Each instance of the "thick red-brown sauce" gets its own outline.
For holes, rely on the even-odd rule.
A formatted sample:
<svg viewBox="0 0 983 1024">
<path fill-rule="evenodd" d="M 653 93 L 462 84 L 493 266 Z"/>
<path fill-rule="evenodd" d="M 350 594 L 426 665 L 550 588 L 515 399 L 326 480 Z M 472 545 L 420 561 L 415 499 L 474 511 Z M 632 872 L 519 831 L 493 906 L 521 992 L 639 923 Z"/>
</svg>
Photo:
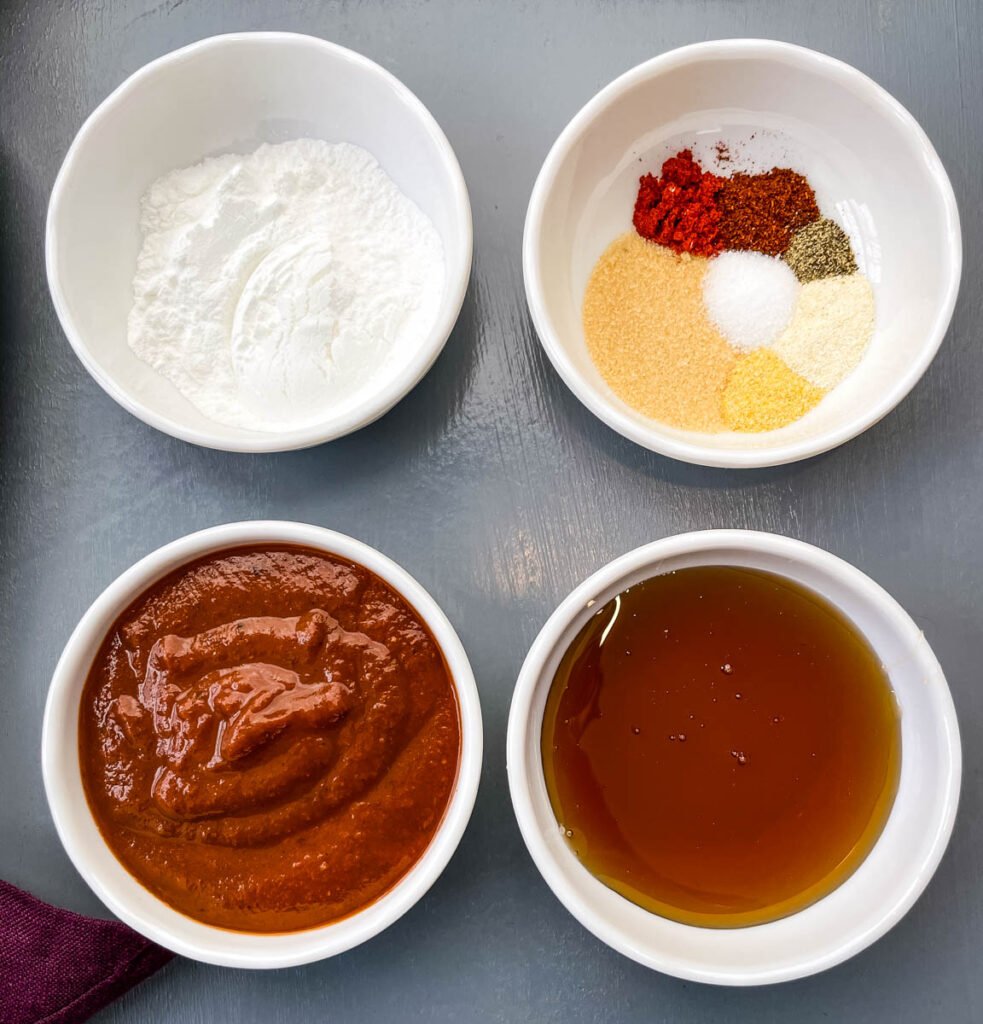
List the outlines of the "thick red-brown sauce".
<svg viewBox="0 0 983 1024">
<path fill-rule="evenodd" d="M 456 779 L 461 745 L 459 710 L 455 690 L 437 643 L 409 604 L 366 568 L 303 547 L 271 546 L 228 550 L 205 557 L 174 572 L 139 597 L 111 627 L 85 683 L 80 709 L 79 754 L 85 792 L 99 828 L 115 855 L 143 885 L 182 913 L 210 924 L 251 932 L 291 931 L 321 925 L 355 913 L 387 892 L 420 859 L 443 817 Z"/>
</svg>

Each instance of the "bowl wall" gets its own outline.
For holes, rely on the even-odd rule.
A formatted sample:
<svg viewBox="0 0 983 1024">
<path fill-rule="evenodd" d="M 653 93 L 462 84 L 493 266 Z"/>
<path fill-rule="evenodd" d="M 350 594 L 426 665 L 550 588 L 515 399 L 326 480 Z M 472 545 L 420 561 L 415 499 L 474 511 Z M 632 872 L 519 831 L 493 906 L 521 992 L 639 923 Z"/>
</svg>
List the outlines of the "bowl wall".
<svg viewBox="0 0 983 1024">
<path fill-rule="evenodd" d="M 684 47 L 632 69 L 601 92 L 570 123 L 547 158 L 532 197 L 526 226 L 524 265 L 529 306 L 548 354 L 570 387 L 601 418 L 633 440 L 674 457 L 710 465 L 769 465 L 805 457 L 845 441 L 884 415 L 911 389 L 934 355 L 949 323 L 960 275 L 961 247 L 957 212 L 951 186 L 928 139 L 908 113 L 882 89 L 855 69 L 825 56 L 787 44 L 754 40 L 731 40 Z M 702 434 L 661 425 L 639 414 L 614 394 L 594 367 L 585 342 L 580 314 L 586 283 L 597 259 L 612 240 L 629 229 L 640 174 L 658 171 L 664 159 L 686 146 L 711 170 L 763 170 L 787 165 L 806 174 L 815 188 L 824 215 L 833 216 L 850 234 L 860 267 L 873 283 L 877 307 L 876 331 L 861 365 L 811 412 L 788 428 L 761 434 Z M 733 162 L 718 169 L 711 159 L 717 140 L 730 143 Z"/>
<path fill-rule="evenodd" d="M 476 794 L 482 758 L 482 731 L 479 698 L 467 656 L 451 624 L 430 596 L 405 571 L 376 550 L 343 535 L 305 524 L 277 522 L 247 522 L 219 526 L 180 539 L 150 554 L 117 578 L 93 603 L 70 638 L 54 672 L 46 705 L 42 735 L 42 767 L 46 792 L 59 837 L 79 873 L 113 913 L 146 937 L 186 957 L 225 966 L 252 968 L 284 967 L 324 959 L 364 942 L 398 919 L 429 889 L 454 853 L 469 819 Z M 323 927 L 281 934 L 253 934 L 212 927 L 179 913 L 147 890 L 121 864 L 103 840 L 84 793 L 78 757 L 78 725 L 81 694 L 92 663 L 110 627 L 127 605 L 164 575 L 205 554 L 230 547 L 267 543 L 306 545 L 359 563 L 378 575 L 404 597 L 428 625 L 442 651 L 455 684 L 461 716 L 462 747 L 457 782 L 443 820 L 423 856 L 391 890 L 359 913 Z"/>
<path fill-rule="evenodd" d="M 921 631 L 887 593 L 851 565 L 820 549 L 782 537 L 742 531 L 711 531 L 673 537 L 638 549 L 609 564 L 581 585 L 561 604 L 535 641 L 520 672 L 509 720 L 508 767 L 512 797 L 522 833 L 533 859 L 558 898 L 589 930 L 617 950 L 650 967 L 682 978 L 719 984 L 746 985 L 783 981 L 821 971 L 862 950 L 899 920 L 927 884 L 948 842 L 958 800 L 962 762 L 955 713 L 943 673 Z M 546 699 L 561 656 L 595 610 L 629 585 L 658 574 L 695 565 L 741 565 L 781 574 L 817 592 L 842 610 L 868 639 L 889 675 L 901 711 L 902 761 L 898 793 L 883 833 L 863 865 L 830 895 L 794 915 L 767 924 L 733 929 L 706 929 L 682 924 L 651 914 L 607 887 L 584 868 L 564 839 L 553 812 L 544 781 L 540 741 Z"/>
<path fill-rule="evenodd" d="M 87 369 L 117 401 L 152 425 L 196 443 L 238 450 L 275 450 L 314 444 L 357 428 L 385 412 L 421 378 L 439 353 L 459 313 L 471 266 L 471 216 L 466 189 L 454 154 L 430 113 L 398 80 L 368 59 L 321 39 L 285 33 L 248 33 L 210 38 L 164 57 L 137 72 L 96 110 L 73 144 L 53 190 L 48 223 L 48 272 L 53 298 L 65 331 Z M 277 143 L 304 137 L 355 144 L 369 150 L 402 191 L 430 217 L 443 242 L 446 274 L 443 299 L 430 341 L 394 360 L 357 407 L 337 406 L 321 426 L 274 434 L 227 427 L 208 419 L 169 382 L 129 350 L 126 339 L 136 261 L 140 247 L 139 202 L 146 189 L 162 174 L 228 152 L 249 153 L 262 143 Z"/>
</svg>

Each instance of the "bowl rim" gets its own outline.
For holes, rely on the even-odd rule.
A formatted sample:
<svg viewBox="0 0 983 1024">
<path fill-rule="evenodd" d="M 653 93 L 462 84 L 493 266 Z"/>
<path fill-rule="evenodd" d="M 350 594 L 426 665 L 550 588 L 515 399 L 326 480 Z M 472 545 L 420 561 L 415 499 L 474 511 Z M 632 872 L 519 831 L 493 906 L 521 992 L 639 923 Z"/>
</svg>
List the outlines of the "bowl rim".
<svg viewBox="0 0 983 1024">
<path fill-rule="evenodd" d="M 467 186 L 456 153 L 433 115 L 418 97 L 391 72 L 364 55 L 326 39 L 302 33 L 271 31 L 249 31 L 214 35 L 173 50 L 143 65 L 123 80 L 87 117 L 70 145 L 59 170 L 49 198 L 45 228 L 45 263 L 49 292 L 63 332 L 88 373 L 111 398 L 141 421 L 171 436 L 206 448 L 247 453 L 262 453 L 302 449 L 340 438 L 374 422 L 388 412 L 422 380 L 443 350 L 460 315 L 469 282 L 473 256 L 473 222 Z M 58 255 L 60 246 L 58 223 L 66 190 L 80 155 L 100 121 L 128 101 L 133 89 L 163 69 L 214 50 L 246 43 L 266 45 L 303 45 L 380 77 L 421 125 L 435 145 L 451 182 L 451 204 L 463 256 L 453 267 L 445 260 L 445 309 L 433 325 L 425 341 L 407 367 L 384 387 L 370 393 L 363 404 L 343 415 L 331 417 L 315 425 L 283 432 L 256 432 L 255 437 L 229 437 L 224 431 L 235 429 L 217 423 L 210 430 L 188 426 L 177 419 L 152 410 L 122 386 L 98 364 L 71 315 L 63 291 Z"/>
<path fill-rule="evenodd" d="M 479 694 L 466 652 L 452 624 L 433 598 L 405 569 L 373 547 L 344 534 L 313 525 L 287 521 L 259 520 L 223 524 L 188 534 L 150 552 L 121 573 L 88 607 L 68 640 L 54 670 L 46 699 L 41 736 L 41 769 L 47 801 L 61 843 L 78 872 L 111 913 L 147 938 L 181 955 L 215 965 L 242 968 L 280 968 L 304 964 L 334 956 L 367 941 L 400 918 L 431 888 L 454 854 L 469 822 L 477 793 L 482 763 L 483 733 Z M 248 933 L 211 926 L 186 916 L 152 894 L 121 864 L 103 838 L 86 800 L 85 821 L 92 824 L 99 841 L 93 849 L 72 822 L 72 801 L 63 774 L 67 749 L 75 749 L 73 784 L 81 775 L 77 754 L 78 707 L 91 658 L 84 655 L 104 638 L 107 626 L 130 602 L 168 573 L 210 552 L 254 544 L 300 544 L 358 563 L 379 576 L 409 603 L 431 631 L 446 661 L 458 700 L 461 729 L 461 752 L 457 778 L 443 817 L 424 853 L 390 890 L 362 909 L 329 925 L 287 933 Z M 128 895 L 105 877 L 106 865 L 123 868 L 127 879 L 153 900 L 154 909 L 180 915 L 184 928 L 196 934 L 194 939 L 175 934 L 168 925 L 131 906 Z M 292 949 L 278 950 L 275 944 L 282 934 L 291 940 Z M 234 937 L 237 949 L 223 947 L 224 937 Z"/>
<path fill-rule="evenodd" d="M 955 821 L 961 784 L 962 756 L 956 712 L 942 669 L 918 626 L 888 592 L 855 566 L 822 548 L 781 535 L 745 530 L 705 530 L 671 536 L 642 545 L 607 563 L 579 585 L 557 606 L 532 644 L 519 673 L 509 714 L 507 740 L 507 771 L 512 804 L 525 845 L 544 880 L 562 904 L 588 931 L 613 949 L 647 967 L 688 981 L 729 986 L 749 986 L 778 983 L 805 977 L 833 967 L 862 951 L 891 929 L 915 903 L 932 878 L 947 847 Z M 879 908 L 876 921 L 819 953 L 779 967 L 756 964 L 716 969 L 674 953 L 639 949 L 618 924 L 593 908 L 566 877 L 537 819 L 528 749 L 542 720 L 533 721 L 532 705 L 541 688 L 544 671 L 571 624 L 591 601 L 647 566 L 657 575 L 659 564 L 672 557 L 723 549 L 776 556 L 790 563 L 808 565 L 848 586 L 859 598 L 883 613 L 904 643 L 933 665 L 941 685 L 937 691 L 938 720 L 947 756 L 946 771 L 937 798 L 941 809 L 939 824 L 925 857 L 897 881 L 894 901 Z M 704 933 L 708 929 L 672 922 L 679 933 Z M 810 911 L 808 906 L 789 918 Z M 773 927 L 767 923 L 754 928 Z"/>
<path fill-rule="evenodd" d="M 805 47 L 776 40 L 753 38 L 734 38 L 695 43 L 667 51 L 628 70 L 600 90 L 574 115 L 550 148 L 534 184 L 527 209 L 523 235 L 523 275 L 528 308 L 542 346 L 564 383 L 595 416 L 621 435 L 650 450 L 684 462 L 719 468 L 755 468 L 786 464 L 815 456 L 849 441 L 880 421 L 906 397 L 931 364 L 948 330 L 958 294 L 962 271 L 962 240 L 959 214 L 953 188 L 938 154 L 922 127 L 905 107 L 873 79 L 844 61 Z M 547 309 L 539 270 L 543 212 L 560 167 L 594 121 L 622 95 L 640 83 L 694 62 L 718 60 L 764 59 L 802 67 L 820 73 L 863 98 L 900 126 L 917 146 L 944 208 L 949 273 L 944 296 L 919 354 L 878 400 L 862 408 L 844 426 L 770 449 L 722 449 L 669 436 L 654 422 L 643 425 L 618 408 L 611 399 L 585 378 L 567 355 Z"/>
</svg>

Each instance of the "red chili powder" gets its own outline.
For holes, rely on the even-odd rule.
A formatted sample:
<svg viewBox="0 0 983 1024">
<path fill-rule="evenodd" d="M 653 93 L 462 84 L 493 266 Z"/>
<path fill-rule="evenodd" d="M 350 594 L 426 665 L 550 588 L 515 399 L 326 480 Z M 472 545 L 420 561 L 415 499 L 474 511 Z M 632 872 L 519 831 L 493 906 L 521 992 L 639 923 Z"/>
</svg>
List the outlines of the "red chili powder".
<svg viewBox="0 0 983 1024">
<path fill-rule="evenodd" d="M 784 252 L 796 231 L 819 218 L 820 213 L 814 192 L 804 176 L 788 168 L 773 168 L 766 173 L 753 175 L 741 173 L 723 177 L 704 171 L 687 148 L 663 162 L 660 178 L 648 173 L 641 177 L 632 221 L 639 236 L 677 251 L 711 258 L 722 250 L 752 250 L 776 256 Z M 718 161 L 731 158 L 726 144 L 717 142 Z"/>
<path fill-rule="evenodd" d="M 651 174 L 642 175 L 634 210 L 633 223 L 638 234 L 647 239 L 667 247 L 678 253 L 686 252 L 707 257 L 717 254 L 724 245 L 718 238 L 721 215 L 715 197 L 722 179 L 704 170 L 693 158 L 691 150 L 685 149 L 664 162 L 659 179 Z"/>
<path fill-rule="evenodd" d="M 796 231 L 821 217 L 814 191 L 804 176 L 788 168 L 775 168 L 763 174 L 751 175 L 741 173 L 718 179 L 718 189 L 715 198 L 720 214 L 719 243 L 721 247 L 737 250 L 752 250 L 775 256 L 782 254 L 789 246 Z"/>
</svg>

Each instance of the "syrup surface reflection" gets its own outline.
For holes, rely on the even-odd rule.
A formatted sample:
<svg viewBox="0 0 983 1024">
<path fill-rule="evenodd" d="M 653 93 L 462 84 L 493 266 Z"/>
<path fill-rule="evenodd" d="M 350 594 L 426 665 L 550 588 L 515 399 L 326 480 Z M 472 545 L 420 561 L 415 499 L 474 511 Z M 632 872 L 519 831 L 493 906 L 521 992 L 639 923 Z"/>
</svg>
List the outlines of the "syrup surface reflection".
<svg viewBox="0 0 983 1024">
<path fill-rule="evenodd" d="M 624 591 L 593 614 L 561 660 L 547 701 L 542 738 L 544 772 L 554 813 L 575 853 L 596 877 L 635 903 L 671 919 L 715 928 L 763 923 L 793 913 L 829 893 L 858 867 L 881 834 L 896 792 L 900 767 L 900 722 L 892 688 L 873 651 L 855 627 L 822 597 L 784 578 L 756 570 L 722 566 L 685 569 L 647 580 Z"/>
</svg>

